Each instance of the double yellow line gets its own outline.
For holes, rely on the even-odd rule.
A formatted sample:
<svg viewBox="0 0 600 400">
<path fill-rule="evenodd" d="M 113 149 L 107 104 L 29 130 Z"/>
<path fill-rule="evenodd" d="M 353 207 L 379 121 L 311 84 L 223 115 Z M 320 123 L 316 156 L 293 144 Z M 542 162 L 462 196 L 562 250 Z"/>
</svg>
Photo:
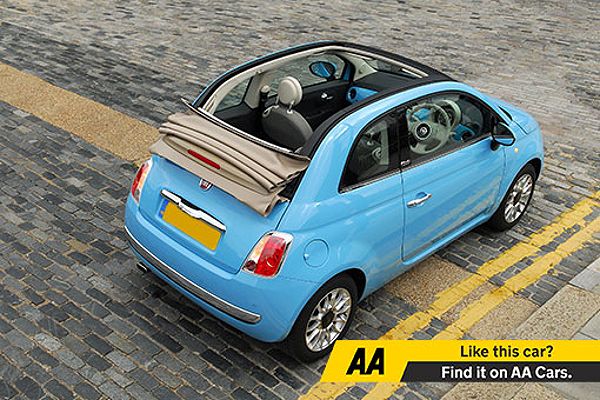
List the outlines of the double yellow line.
<svg viewBox="0 0 600 400">
<path fill-rule="evenodd" d="M 387 340 L 408 339 L 416 332 L 427 327 L 434 318 L 439 318 L 459 303 L 467 296 L 494 276 L 504 271 L 519 261 L 536 255 L 541 247 L 550 243 L 564 232 L 579 225 L 580 230 L 559 246 L 555 251 L 540 257 L 522 271 L 505 282 L 503 286 L 491 291 L 464 309 L 457 320 L 437 335 L 434 339 L 459 339 L 478 321 L 504 301 L 520 290 L 534 283 L 564 258 L 582 247 L 584 243 L 593 239 L 593 235 L 600 230 L 600 217 L 587 224 L 585 217 L 590 215 L 598 204 L 600 192 L 579 202 L 571 209 L 563 213 L 552 223 L 533 234 L 526 240 L 519 243 L 497 257 L 483 264 L 477 272 L 436 295 L 436 299 L 427 310 L 416 312 L 383 335 L 380 339 Z M 300 398 L 304 400 L 320 400 L 333 399 L 352 387 L 353 383 L 333 383 L 319 382 Z M 378 383 L 363 399 L 373 400 L 387 399 L 403 384 Z"/>
</svg>

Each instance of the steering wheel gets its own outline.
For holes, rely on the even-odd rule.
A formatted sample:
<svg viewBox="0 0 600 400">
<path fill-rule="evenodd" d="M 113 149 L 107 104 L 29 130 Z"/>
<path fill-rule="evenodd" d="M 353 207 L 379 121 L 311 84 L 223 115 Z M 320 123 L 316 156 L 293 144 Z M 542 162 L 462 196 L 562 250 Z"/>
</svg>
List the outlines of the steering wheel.
<svg viewBox="0 0 600 400">
<path fill-rule="evenodd" d="M 453 132 L 460 123 L 462 118 L 462 113 L 460 108 L 456 102 L 451 100 L 443 99 L 435 102 L 435 104 L 440 106 L 447 113 L 450 118 L 451 125 L 450 132 Z"/>
<path fill-rule="evenodd" d="M 409 131 L 416 141 L 416 144 L 410 144 L 410 148 L 414 153 L 423 155 L 433 152 L 437 150 L 446 144 L 450 137 L 451 129 L 453 124 L 447 112 L 439 105 L 432 103 L 425 103 L 414 107 L 408 113 L 408 119 Z M 415 116 L 415 113 L 423 109 L 429 109 L 430 111 L 424 121 Z"/>
<path fill-rule="evenodd" d="M 379 162 L 381 155 L 381 145 L 380 141 L 376 139 L 377 132 L 375 130 L 371 130 L 366 132 L 364 137 L 365 141 L 365 147 L 370 153 L 371 158 L 376 162 Z"/>
</svg>

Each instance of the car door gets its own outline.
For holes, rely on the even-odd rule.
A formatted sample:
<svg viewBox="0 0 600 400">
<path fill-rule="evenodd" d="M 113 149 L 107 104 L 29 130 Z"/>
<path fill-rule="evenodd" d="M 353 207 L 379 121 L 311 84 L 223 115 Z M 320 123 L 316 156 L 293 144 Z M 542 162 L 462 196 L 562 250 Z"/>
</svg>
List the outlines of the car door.
<svg viewBox="0 0 600 400">
<path fill-rule="evenodd" d="M 347 216 L 340 233 L 346 237 L 343 241 L 345 257 L 350 257 L 354 253 L 360 253 L 354 257 L 369 276 L 370 287 L 379 287 L 400 272 L 399 266 L 402 260 L 401 249 L 403 226 L 403 209 L 397 207 L 398 202 L 402 200 L 402 187 L 399 163 L 399 145 L 396 124 L 397 118 L 394 110 L 386 115 L 378 118 L 367 125 L 357 137 L 348 155 L 340 183 L 336 209 L 336 214 Z"/>
<path fill-rule="evenodd" d="M 504 148 L 493 149 L 490 132 L 493 120 L 493 113 L 477 99 L 465 93 L 447 92 L 426 97 L 410 104 L 399 118 L 399 127 L 402 150 L 403 204 L 405 215 L 403 258 L 408 264 L 429 253 L 454 237 L 470 229 L 487 218 L 497 197 L 505 163 Z"/>
</svg>

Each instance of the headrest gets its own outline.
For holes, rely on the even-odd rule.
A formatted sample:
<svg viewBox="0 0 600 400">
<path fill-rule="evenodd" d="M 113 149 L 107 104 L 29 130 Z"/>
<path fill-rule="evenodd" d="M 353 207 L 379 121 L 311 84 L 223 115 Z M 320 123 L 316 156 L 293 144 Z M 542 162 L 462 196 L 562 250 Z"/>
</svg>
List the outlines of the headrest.
<svg viewBox="0 0 600 400">
<path fill-rule="evenodd" d="M 278 91 L 278 102 L 286 106 L 294 106 L 300 103 L 302 96 L 302 88 L 298 80 L 293 77 L 289 76 L 284 78 L 279 82 Z"/>
</svg>

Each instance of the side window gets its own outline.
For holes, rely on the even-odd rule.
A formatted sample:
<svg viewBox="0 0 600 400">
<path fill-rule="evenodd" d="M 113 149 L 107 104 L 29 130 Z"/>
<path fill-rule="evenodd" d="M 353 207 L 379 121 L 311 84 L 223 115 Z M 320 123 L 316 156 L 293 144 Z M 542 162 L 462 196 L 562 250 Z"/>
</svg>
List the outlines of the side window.
<svg viewBox="0 0 600 400">
<path fill-rule="evenodd" d="M 326 82 L 326 79 L 317 76 L 310 72 L 309 65 L 316 61 L 324 61 L 331 62 L 336 68 L 334 76 L 336 80 L 341 78 L 345 65 L 344 60 L 337 56 L 332 54 L 323 54 L 319 55 L 313 55 L 292 61 L 274 70 L 271 76 L 270 90 L 269 95 L 273 95 L 277 93 L 278 84 L 281 79 L 287 76 L 293 76 L 298 80 L 303 88 L 317 84 Z"/>
<path fill-rule="evenodd" d="M 251 78 L 246 79 L 238 84 L 226 94 L 219 104 L 216 109 L 217 112 L 235 106 L 240 105 L 244 98 Z"/>
<path fill-rule="evenodd" d="M 412 164 L 420 163 L 456 149 L 476 140 L 490 132 L 491 114 L 481 105 L 470 97 L 463 94 L 453 93 L 447 93 L 423 99 L 409 106 L 404 117 L 406 119 L 400 123 L 401 135 L 408 135 L 408 153 Z"/>
<path fill-rule="evenodd" d="M 342 177 L 341 188 L 345 188 L 359 184 L 385 174 L 398 168 L 399 164 L 399 149 L 396 129 L 395 128 L 395 119 L 390 116 L 386 116 L 376 122 L 368 127 L 359 135 L 348 157 Z"/>
</svg>

